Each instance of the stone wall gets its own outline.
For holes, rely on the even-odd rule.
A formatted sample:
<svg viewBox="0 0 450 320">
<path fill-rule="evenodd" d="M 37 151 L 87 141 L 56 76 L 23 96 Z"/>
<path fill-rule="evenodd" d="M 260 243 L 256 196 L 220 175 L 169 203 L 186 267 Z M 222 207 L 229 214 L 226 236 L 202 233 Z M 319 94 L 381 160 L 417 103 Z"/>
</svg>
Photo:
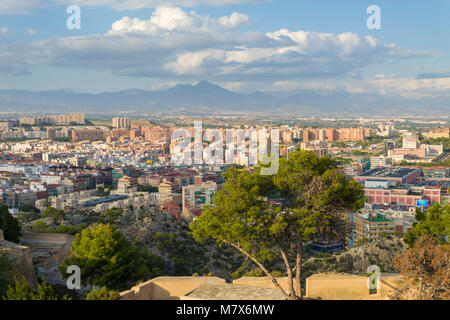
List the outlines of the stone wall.
<svg viewBox="0 0 450 320">
<path fill-rule="evenodd" d="M 234 280 L 232 284 L 226 284 L 225 280 L 214 277 L 159 277 L 138 285 L 127 291 L 121 292 L 121 300 L 210 300 L 226 298 L 240 300 L 246 299 L 243 293 L 266 289 L 270 289 L 270 295 L 277 298 L 283 298 L 270 279 L 266 277 L 245 277 Z M 406 283 L 404 277 L 398 274 L 381 274 L 380 288 L 376 293 L 369 293 L 367 282 L 369 277 L 349 274 L 328 274 L 316 274 L 306 279 L 306 298 L 328 300 L 385 300 L 389 299 L 390 294 L 399 289 L 403 288 Z M 277 278 L 281 287 L 288 293 L 288 278 Z M 248 293 L 247 296 L 257 300 L 258 295 Z"/>
<path fill-rule="evenodd" d="M 34 265 L 32 261 L 31 253 L 29 248 L 9 241 L 3 240 L 3 234 L 0 234 L 0 253 L 6 253 L 11 260 L 13 264 L 13 274 L 19 278 L 23 276 L 33 288 L 37 288 L 37 280 Z"/>
<path fill-rule="evenodd" d="M 375 293 L 370 294 L 367 282 L 369 277 L 347 274 L 316 274 L 306 279 L 306 295 L 310 298 L 328 300 L 388 300 L 391 293 L 404 287 L 406 283 L 404 277 L 398 274 L 381 274 L 380 287 Z"/>
<path fill-rule="evenodd" d="M 49 259 L 56 264 L 62 264 L 65 258 L 70 257 L 70 248 L 73 242 L 74 236 L 66 234 L 46 233 L 25 233 L 20 239 L 21 244 L 30 247 L 34 263 L 46 263 Z"/>
<path fill-rule="evenodd" d="M 71 253 L 70 249 L 74 238 L 72 235 L 47 233 L 26 233 L 20 238 L 21 244 L 28 246 L 30 248 L 31 256 L 36 267 L 37 273 L 39 277 L 45 276 L 46 280 L 49 284 L 56 285 L 56 284 L 65 285 L 66 283 L 57 267 L 63 264 L 65 259 L 69 257 Z"/>
<path fill-rule="evenodd" d="M 127 291 L 121 292 L 120 295 L 122 300 L 178 300 L 192 291 L 196 289 L 206 282 L 214 282 L 225 283 L 225 280 L 215 277 L 191 277 L 158 277 L 147 282 L 139 284 Z"/>
</svg>

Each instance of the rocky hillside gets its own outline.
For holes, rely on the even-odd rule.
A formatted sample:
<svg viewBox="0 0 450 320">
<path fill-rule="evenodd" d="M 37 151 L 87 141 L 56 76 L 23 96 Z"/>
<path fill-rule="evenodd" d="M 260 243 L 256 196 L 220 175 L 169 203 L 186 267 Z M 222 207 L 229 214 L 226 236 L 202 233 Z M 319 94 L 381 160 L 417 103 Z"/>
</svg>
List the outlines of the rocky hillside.
<svg viewBox="0 0 450 320">
<path fill-rule="evenodd" d="M 117 224 L 119 231 L 136 244 L 140 249 L 146 249 L 152 254 L 163 257 L 166 262 L 166 266 L 165 273 L 171 275 L 190 275 L 197 273 L 200 275 L 212 275 L 224 278 L 230 278 L 231 273 L 240 267 L 244 259 L 233 248 L 219 247 L 216 242 L 201 243 L 197 243 L 189 233 L 189 226 L 187 222 L 183 220 L 179 220 L 170 214 L 145 210 L 127 210 L 118 219 Z"/>
<path fill-rule="evenodd" d="M 65 232 L 70 231 L 74 234 L 87 226 L 98 223 L 110 223 L 116 225 L 121 233 L 138 247 L 152 255 L 159 270 L 154 270 L 153 275 L 192 275 L 196 273 L 200 275 L 213 275 L 230 280 L 244 275 L 251 270 L 255 270 L 256 266 L 231 247 L 220 247 L 213 241 L 206 243 L 197 243 L 189 233 L 189 225 L 186 221 L 177 219 L 169 213 L 157 212 L 154 207 L 144 207 L 140 208 L 114 209 L 100 213 L 90 212 L 82 212 L 75 215 L 66 215 L 64 219 L 56 224 L 49 218 L 39 220 L 38 227 L 42 230 L 36 230 L 36 221 L 29 222 L 24 224 L 26 230 L 42 232 Z M 395 272 L 392 266 L 393 257 L 405 249 L 403 241 L 399 239 L 383 239 L 379 241 L 366 244 L 335 255 L 320 254 L 306 258 L 303 267 L 303 279 L 315 273 L 326 272 L 343 272 L 357 274 L 366 274 L 368 265 L 378 265 L 382 272 Z M 284 263 L 280 258 L 265 264 L 268 269 L 284 274 L 285 270 Z M 44 226 L 39 226 L 44 222 Z"/>
<path fill-rule="evenodd" d="M 169 213 L 157 212 L 154 207 L 114 209 L 99 213 L 87 211 L 74 214 L 66 214 L 64 218 L 58 221 L 46 218 L 23 223 L 24 230 L 32 232 L 48 232 L 53 233 L 57 232 L 74 234 L 93 224 L 102 223 L 110 223 L 117 226 L 118 230 L 129 240 L 142 250 L 148 251 L 159 270 L 155 270 L 154 275 L 177 275 L 190 276 L 196 273 L 200 275 L 213 275 L 224 278 L 230 279 L 232 273 L 241 266 L 244 258 L 232 248 L 219 247 L 216 242 L 197 243 L 189 233 L 189 224 L 183 220 L 179 220 Z"/>
<path fill-rule="evenodd" d="M 323 272 L 343 272 L 355 274 L 363 274 L 367 273 L 367 266 L 374 265 L 380 266 L 381 272 L 396 272 L 392 265 L 394 257 L 406 249 L 404 242 L 400 239 L 389 239 L 385 238 L 375 242 L 371 242 L 359 247 L 353 248 L 345 252 L 331 256 L 318 258 L 319 257 L 313 257 L 307 260 L 303 266 L 305 273 L 309 275 L 314 273 Z"/>
</svg>

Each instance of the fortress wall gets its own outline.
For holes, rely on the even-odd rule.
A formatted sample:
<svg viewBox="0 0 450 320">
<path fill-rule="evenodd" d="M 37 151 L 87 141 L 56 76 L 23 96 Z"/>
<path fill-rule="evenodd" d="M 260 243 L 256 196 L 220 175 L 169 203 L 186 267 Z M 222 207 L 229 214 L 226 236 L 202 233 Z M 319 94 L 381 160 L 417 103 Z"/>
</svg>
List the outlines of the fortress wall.
<svg viewBox="0 0 450 320">
<path fill-rule="evenodd" d="M 158 277 L 147 282 L 135 286 L 130 290 L 122 292 L 120 294 L 122 300 L 177 300 L 199 287 L 201 285 L 208 281 L 212 281 L 224 283 L 226 280 L 215 277 L 191 277 Z"/>
<path fill-rule="evenodd" d="M 74 237 L 72 235 L 55 233 L 26 233 L 21 237 L 21 241 L 34 241 L 45 242 L 64 243 L 70 242 L 72 241 Z"/>
<path fill-rule="evenodd" d="M 307 297 L 311 298 L 327 300 L 385 300 L 389 299 L 389 295 L 394 291 L 401 288 L 405 285 L 405 280 L 402 276 L 394 275 L 389 275 L 381 276 L 380 287 L 375 294 L 370 294 L 367 282 L 368 277 L 353 275 L 329 275 L 317 274 L 306 279 L 306 293 Z"/>
<path fill-rule="evenodd" d="M 397 274 L 381 274 L 380 287 L 375 294 L 369 294 L 369 289 L 367 283 L 368 277 L 348 274 L 316 274 L 306 279 L 306 298 L 329 300 L 385 300 L 389 299 L 389 295 L 396 290 L 403 288 L 406 283 L 405 278 Z M 213 277 L 159 277 L 138 285 L 127 291 L 121 292 L 121 300 L 176 300 L 180 299 L 191 300 L 197 300 L 197 298 L 191 297 L 188 294 L 199 287 L 206 282 L 210 281 L 214 282 L 225 283 L 225 280 Z M 240 285 L 249 287 L 272 288 L 276 288 L 268 277 L 244 277 L 233 281 L 233 285 Z M 288 278 L 276 278 L 284 290 L 288 291 Z"/>
<path fill-rule="evenodd" d="M 35 272 L 34 265 L 32 259 L 30 250 L 28 247 L 4 240 L 0 240 L 0 253 L 6 253 L 12 261 L 13 267 L 13 272 L 16 276 L 20 278 L 24 276 L 30 285 L 35 289 L 37 286 L 37 278 Z"/>
<path fill-rule="evenodd" d="M 71 253 L 70 249 L 74 238 L 74 236 L 66 234 L 46 233 L 26 233 L 20 238 L 21 244 L 30 247 L 31 251 L 36 263 L 42 263 L 41 259 L 47 260 L 46 255 L 50 256 L 54 259 L 56 263 L 61 264 L 63 263 L 65 258 L 69 257 Z"/>
</svg>

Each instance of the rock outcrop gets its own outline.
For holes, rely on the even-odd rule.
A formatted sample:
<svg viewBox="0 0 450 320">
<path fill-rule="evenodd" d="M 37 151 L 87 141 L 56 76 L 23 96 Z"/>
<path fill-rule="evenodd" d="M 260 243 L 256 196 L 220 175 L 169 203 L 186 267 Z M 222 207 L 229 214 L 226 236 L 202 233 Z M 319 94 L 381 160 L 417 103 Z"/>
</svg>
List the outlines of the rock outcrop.
<svg viewBox="0 0 450 320">
<path fill-rule="evenodd" d="M 28 247 L 4 240 L 3 235 L 0 229 L 0 253 L 5 253 L 10 259 L 13 265 L 13 274 L 19 278 L 24 277 L 33 288 L 36 288 L 38 283 L 33 262 L 32 260 L 30 248 Z"/>
</svg>

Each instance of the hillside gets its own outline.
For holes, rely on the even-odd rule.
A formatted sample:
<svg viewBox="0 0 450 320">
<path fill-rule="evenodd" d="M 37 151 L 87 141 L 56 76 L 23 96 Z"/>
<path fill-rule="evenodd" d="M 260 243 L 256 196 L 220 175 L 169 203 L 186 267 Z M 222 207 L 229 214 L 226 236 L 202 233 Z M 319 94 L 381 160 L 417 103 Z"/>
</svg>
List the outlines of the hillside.
<svg viewBox="0 0 450 320">
<path fill-rule="evenodd" d="M 73 215 L 67 215 L 61 224 L 67 226 L 62 229 L 47 218 L 39 220 L 46 223 L 48 227 L 40 232 L 70 231 L 74 233 L 81 228 L 98 223 L 111 223 L 117 226 L 119 231 L 129 240 L 142 250 L 146 250 L 154 256 L 155 262 L 160 270 L 155 272 L 155 275 L 189 276 L 193 274 L 206 275 L 212 275 L 229 280 L 243 276 L 248 272 L 256 269 L 256 266 L 231 247 L 219 247 L 217 243 L 213 241 L 206 243 L 197 243 L 189 233 L 189 225 L 186 221 L 177 219 L 169 213 L 156 212 L 154 207 L 147 208 L 119 209 L 109 210 L 102 213 L 88 212 L 83 212 Z M 334 255 L 324 254 L 306 254 L 303 265 L 303 280 L 315 273 L 328 272 L 343 272 L 357 274 L 366 274 L 368 265 L 378 265 L 382 272 L 396 272 L 392 267 L 393 257 L 405 249 L 405 245 L 401 239 L 385 239 L 376 242 L 372 242 Z M 279 260 L 264 263 L 268 269 L 283 274 L 285 270 L 283 262 Z M 33 230 L 36 221 L 24 224 L 26 229 Z M 258 272 L 254 275 L 264 276 Z"/>
</svg>

